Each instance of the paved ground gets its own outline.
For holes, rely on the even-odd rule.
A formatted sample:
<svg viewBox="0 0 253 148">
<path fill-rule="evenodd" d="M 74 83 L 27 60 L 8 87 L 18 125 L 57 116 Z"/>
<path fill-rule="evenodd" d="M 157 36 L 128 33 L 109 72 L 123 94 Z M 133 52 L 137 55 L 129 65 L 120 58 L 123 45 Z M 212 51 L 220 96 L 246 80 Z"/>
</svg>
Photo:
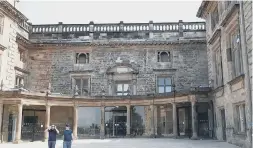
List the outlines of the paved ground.
<svg viewBox="0 0 253 148">
<path fill-rule="evenodd" d="M 103 140 L 77 140 L 73 142 L 72 148 L 239 148 L 239 147 L 229 144 L 225 142 L 220 142 L 212 140 L 199 140 L 177 139 L 107 139 Z M 47 148 L 47 143 L 39 142 L 34 142 L 32 143 L 23 143 L 16 145 L 18 144 L 0 144 L 0 147 L 5 148 L 18 148 L 22 147 L 31 148 Z M 62 141 L 57 141 L 57 145 L 56 148 L 62 148 Z"/>
</svg>

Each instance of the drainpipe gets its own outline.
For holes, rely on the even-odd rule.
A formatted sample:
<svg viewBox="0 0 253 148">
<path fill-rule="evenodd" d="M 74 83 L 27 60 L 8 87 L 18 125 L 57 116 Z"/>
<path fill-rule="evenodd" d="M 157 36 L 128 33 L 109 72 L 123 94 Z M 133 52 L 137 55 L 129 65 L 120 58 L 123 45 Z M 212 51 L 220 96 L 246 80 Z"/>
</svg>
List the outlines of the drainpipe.
<svg viewBox="0 0 253 148">
<path fill-rule="evenodd" d="M 240 28 L 241 46 L 242 50 L 243 68 L 245 76 L 244 81 L 244 82 L 246 93 L 246 111 L 250 112 L 249 113 L 248 120 L 246 118 L 247 123 L 248 121 L 249 123 L 245 125 L 248 125 L 247 135 L 247 139 L 249 143 L 249 146 L 247 147 L 251 148 L 252 146 L 252 124 L 253 126 L 252 119 L 252 105 L 251 90 L 249 72 L 249 68 L 247 52 L 246 39 L 245 22 L 244 18 L 243 1 L 239 1 L 240 11 L 239 16 L 240 24 Z"/>
</svg>

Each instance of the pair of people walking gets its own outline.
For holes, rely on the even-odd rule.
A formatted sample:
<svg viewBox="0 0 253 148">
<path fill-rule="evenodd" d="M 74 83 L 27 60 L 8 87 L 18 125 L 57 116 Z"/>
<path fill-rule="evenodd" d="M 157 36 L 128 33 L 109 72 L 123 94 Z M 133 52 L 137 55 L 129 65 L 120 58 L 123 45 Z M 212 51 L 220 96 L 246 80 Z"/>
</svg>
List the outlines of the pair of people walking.
<svg viewBox="0 0 253 148">
<path fill-rule="evenodd" d="M 58 133 L 59 135 L 59 130 L 57 129 L 55 125 L 53 125 L 49 127 L 44 131 L 47 132 L 48 132 L 48 148 L 55 148 L 56 142 L 56 137 Z M 73 133 L 68 124 L 66 124 L 66 129 L 64 130 L 63 137 L 64 135 L 63 142 L 63 148 L 71 148 L 73 139 Z"/>
</svg>

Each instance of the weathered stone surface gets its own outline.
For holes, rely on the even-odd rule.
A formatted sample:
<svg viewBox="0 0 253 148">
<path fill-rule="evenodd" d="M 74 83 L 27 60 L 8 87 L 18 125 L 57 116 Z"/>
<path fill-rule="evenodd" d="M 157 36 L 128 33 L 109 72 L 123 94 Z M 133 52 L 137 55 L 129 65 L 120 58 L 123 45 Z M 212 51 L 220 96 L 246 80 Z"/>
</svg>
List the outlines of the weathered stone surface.
<svg viewBox="0 0 253 148">
<path fill-rule="evenodd" d="M 92 70 L 89 72 L 84 73 L 91 76 L 91 95 L 101 95 L 101 89 L 103 86 L 108 96 L 108 76 L 106 72 L 109 68 L 117 65 L 115 61 L 119 58 L 124 61 L 128 61 L 131 66 L 138 69 L 137 80 L 137 95 L 143 95 L 149 93 L 154 93 L 156 90 L 156 76 L 163 75 L 172 76 L 176 85 L 176 89 L 181 90 L 186 90 L 193 86 L 200 86 L 198 85 L 206 86 L 208 85 L 207 70 L 207 64 L 205 44 L 190 44 L 146 47 L 147 46 L 124 46 L 120 48 L 117 47 L 113 48 L 94 47 L 90 48 L 85 47 L 81 50 L 72 48 L 68 49 L 62 49 L 35 51 L 29 52 L 30 61 L 30 72 L 31 72 L 29 84 L 30 84 L 30 89 L 39 91 L 45 90 L 51 82 L 52 92 L 67 94 L 71 94 L 71 85 L 70 72 L 73 71 L 79 73 L 88 69 Z M 87 65 L 76 70 L 75 66 L 75 52 L 87 51 L 88 49 L 90 52 L 90 61 Z M 157 62 L 157 52 L 161 50 L 170 51 L 172 59 L 171 63 L 163 63 L 166 68 L 160 66 L 158 71 L 154 71 L 160 63 Z"/>
</svg>

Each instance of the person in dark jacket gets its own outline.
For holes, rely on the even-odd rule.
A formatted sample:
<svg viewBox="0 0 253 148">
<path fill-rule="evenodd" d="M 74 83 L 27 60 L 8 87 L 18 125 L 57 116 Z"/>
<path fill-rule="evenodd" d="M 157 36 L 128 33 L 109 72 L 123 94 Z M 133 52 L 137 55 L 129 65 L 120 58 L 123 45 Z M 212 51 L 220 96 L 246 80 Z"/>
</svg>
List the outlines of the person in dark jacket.
<svg viewBox="0 0 253 148">
<path fill-rule="evenodd" d="M 70 128 L 68 124 L 66 124 L 66 130 L 65 128 L 63 135 L 64 133 L 63 147 L 64 148 L 71 148 L 72 144 L 73 137 L 73 133 L 71 129 L 70 131 Z"/>
<path fill-rule="evenodd" d="M 45 131 L 46 133 L 47 131 L 49 135 L 48 136 L 48 148 L 55 148 L 56 142 L 56 135 L 60 133 L 59 132 L 55 125 L 51 125 L 53 126 L 49 126 Z"/>
</svg>

